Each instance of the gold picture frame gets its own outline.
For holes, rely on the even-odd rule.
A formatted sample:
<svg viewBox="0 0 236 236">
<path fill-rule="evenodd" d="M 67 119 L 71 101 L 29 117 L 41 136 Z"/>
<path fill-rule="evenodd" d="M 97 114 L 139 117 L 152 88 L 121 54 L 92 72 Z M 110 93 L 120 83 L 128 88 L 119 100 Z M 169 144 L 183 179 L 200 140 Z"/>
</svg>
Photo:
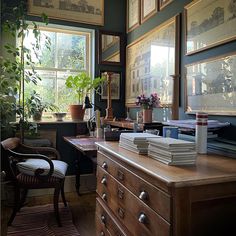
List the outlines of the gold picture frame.
<svg viewBox="0 0 236 236">
<path fill-rule="evenodd" d="M 230 0 L 197 0 L 185 6 L 185 21 L 186 55 L 190 55 L 216 46 L 236 39 L 236 30 L 235 26 L 236 22 L 236 17 L 234 12 L 235 7 L 235 3 Z"/>
<path fill-rule="evenodd" d="M 159 0 L 159 9 L 161 10 L 172 2 L 174 1 L 172 0 Z"/>
<path fill-rule="evenodd" d="M 196 62 L 185 66 L 186 73 L 185 84 L 185 112 L 189 114 L 200 112 L 205 112 L 209 114 L 218 115 L 227 115 L 236 116 L 236 51 L 234 53 L 223 55 L 205 60 Z"/>
<path fill-rule="evenodd" d="M 65 1 L 52 0 L 48 1 L 38 0 L 28 0 L 28 15 L 41 15 L 43 11 L 49 18 L 65 20 L 94 25 L 99 25 L 104 26 L 104 0 L 86 0 L 85 2 L 79 1 L 77 3 L 69 1 L 63 0 Z"/>
<path fill-rule="evenodd" d="M 158 2 L 155 0 L 141 0 L 141 24 L 143 23 L 150 18 L 157 12 L 158 8 Z"/>
<path fill-rule="evenodd" d="M 127 33 L 133 30 L 140 25 L 140 0 L 127 0 L 127 23 L 126 21 L 127 29 Z"/>
<path fill-rule="evenodd" d="M 166 106 L 170 106 L 174 105 L 175 109 L 179 108 L 177 100 L 173 105 L 173 98 L 177 96 L 178 98 L 178 83 L 172 78 L 179 76 L 179 68 L 178 64 L 179 56 L 179 14 L 178 16 L 173 17 L 161 25 L 155 28 L 127 46 L 126 51 L 126 106 L 129 107 L 135 106 L 136 97 L 143 93 L 148 96 L 153 92 L 157 92 L 160 97 L 162 105 Z"/>
</svg>

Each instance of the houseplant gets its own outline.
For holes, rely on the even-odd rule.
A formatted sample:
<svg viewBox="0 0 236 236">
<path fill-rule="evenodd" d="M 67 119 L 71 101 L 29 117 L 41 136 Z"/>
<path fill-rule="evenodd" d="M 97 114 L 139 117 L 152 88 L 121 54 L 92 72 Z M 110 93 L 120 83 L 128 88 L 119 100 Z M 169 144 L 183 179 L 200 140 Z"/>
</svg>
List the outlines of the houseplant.
<svg viewBox="0 0 236 236">
<path fill-rule="evenodd" d="M 105 77 L 99 77 L 92 79 L 87 73 L 83 72 L 75 76 L 69 76 L 66 80 L 65 84 L 70 90 L 73 95 L 77 98 L 78 102 L 78 104 L 70 105 L 69 109 L 70 109 L 72 119 L 75 120 L 83 120 L 84 114 L 83 102 L 85 98 L 86 95 L 91 91 L 99 92 L 98 91 L 99 89 L 101 84 L 105 81 Z"/>
<path fill-rule="evenodd" d="M 51 103 L 45 102 L 43 100 L 41 96 L 35 91 L 33 91 L 30 96 L 30 97 L 27 98 L 25 103 L 26 109 L 27 118 L 31 118 L 32 117 L 34 121 L 40 121 L 42 117 L 42 113 L 44 112 L 51 111 L 58 111 L 58 107 Z"/>
<path fill-rule="evenodd" d="M 136 100 L 136 105 L 140 105 L 143 110 L 143 123 L 151 123 L 152 121 L 152 114 L 153 108 L 161 107 L 160 106 L 160 99 L 157 93 L 153 93 L 148 97 L 143 94 L 139 95 Z"/>
<path fill-rule="evenodd" d="M 25 83 L 32 83 L 37 84 L 37 82 L 40 78 L 35 70 L 34 64 L 35 64 L 31 54 L 33 51 L 35 54 L 35 58 L 38 58 L 38 52 L 40 49 L 40 37 L 41 37 L 39 29 L 36 23 L 32 21 L 33 29 L 34 41 L 31 46 L 31 51 L 25 44 L 25 36 L 28 34 L 30 26 L 26 19 L 26 1 L 21 1 L 17 2 L 17 6 L 12 8 L 11 15 L 9 10 L 3 9 L 2 22 L 3 41 L 2 45 L 2 57 L 0 57 L 0 70 L 1 74 L 0 79 L 0 98 L 1 128 L 2 139 L 13 134 L 7 133 L 10 129 L 10 121 L 15 121 L 15 114 L 18 115 L 21 132 L 22 141 L 24 134 L 24 123 L 28 123 L 25 113 L 25 104 L 24 87 Z M 46 14 L 42 14 L 42 21 L 46 24 L 48 23 Z M 50 39 L 46 38 L 45 42 L 46 46 L 50 47 Z M 28 65 L 28 70 L 25 70 L 25 65 Z M 19 44 L 15 44 L 17 40 Z"/>
</svg>

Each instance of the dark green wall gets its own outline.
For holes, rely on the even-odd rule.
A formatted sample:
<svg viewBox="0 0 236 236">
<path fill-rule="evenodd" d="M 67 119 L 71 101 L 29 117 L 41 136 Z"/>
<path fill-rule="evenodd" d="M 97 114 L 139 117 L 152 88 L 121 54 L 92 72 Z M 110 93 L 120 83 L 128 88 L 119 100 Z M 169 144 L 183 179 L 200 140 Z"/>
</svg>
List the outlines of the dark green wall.
<svg viewBox="0 0 236 236">
<path fill-rule="evenodd" d="M 181 14 L 181 22 L 180 43 L 181 41 L 180 50 L 180 72 L 181 76 L 180 81 L 180 100 L 179 119 L 187 119 L 191 118 L 195 119 L 195 115 L 188 115 L 184 113 L 184 65 L 206 59 L 211 57 L 215 57 L 220 55 L 229 53 L 236 50 L 236 41 L 230 42 L 226 44 L 222 45 L 200 52 L 190 56 L 185 56 L 185 51 L 184 28 L 184 19 L 183 15 L 184 11 L 184 6 L 191 2 L 191 0 L 174 0 L 171 4 L 162 9 L 161 11 L 157 12 L 154 16 L 132 31 L 127 35 L 127 44 L 129 44 L 141 36 L 172 17 L 178 14 Z M 236 140 L 236 117 L 230 116 L 215 116 L 211 115 L 213 116 L 209 116 L 209 119 L 216 119 L 223 122 L 229 121 L 232 125 L 230 128 L 226 129 L 222 132 L 222 136 L 232 139 Z M 157 109 L 159 110 L 155 110 L 155 117 L 162 117 L 162 113 L 161 109 Z M 136 109 L 132 113 L 133 116 L 135 116 Z"/>
</svg>

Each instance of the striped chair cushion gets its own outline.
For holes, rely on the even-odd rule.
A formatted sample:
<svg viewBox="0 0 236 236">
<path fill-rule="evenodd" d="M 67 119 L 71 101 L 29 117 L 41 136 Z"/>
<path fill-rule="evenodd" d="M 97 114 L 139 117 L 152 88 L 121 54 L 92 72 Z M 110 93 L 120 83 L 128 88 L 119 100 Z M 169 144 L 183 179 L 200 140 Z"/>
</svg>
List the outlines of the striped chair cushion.
<svg viewBox="0 0 236 236">
<path fill-rule="evenodd" d="M 20 172 L 26 175 L 34 176 L 35 174 L 36 169 L 38 169 L 39 168 L 44 170 L 44 173 L 41 175 L 46 175 L 49 171 L 50 168 L 48 162 L 44 161 L 46 160 L 38 159 L 28 159 L 24 162 L 21 162 L 17 163 L 17 167 Z M 60 178 L 64 178 L 67 170 L 68 165 L 65 162 L 57 160 L 52 160 L 54 167 L 54 171 L 52 175 L 54 177 Z"/>
<path fill-rule="evenodd" d="M 19 183 L 26 185 L 28 184 L 29 185 L 41 184 L 42 182 L 41 180 L 34 176 L 26 175 L 21 173 L 17 175 L 17 179 Z M 57 183 L 62 179 L 55 177 L 52 176 L 47 179 L 47 183 Z"/>
</svg>

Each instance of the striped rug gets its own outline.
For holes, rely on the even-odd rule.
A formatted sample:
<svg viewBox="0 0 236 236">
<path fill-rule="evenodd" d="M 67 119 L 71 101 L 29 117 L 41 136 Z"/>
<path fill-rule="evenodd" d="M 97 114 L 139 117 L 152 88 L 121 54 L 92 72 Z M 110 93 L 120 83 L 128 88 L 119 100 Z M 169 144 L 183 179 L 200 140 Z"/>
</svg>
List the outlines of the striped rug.
<svg viewBox="0 0 236 236">
<path fill-rule="evenodd" d="M 80 235 L 72 221 L 72 216 L 69 207 L 65 207 L 61 202 L 59 206 L 60 211 L 60 215 L 62 224 L 62 227 L 58 227 L 54 214 L 54 210 L 52 204 L 43 205 L 31 207 L 26 207 L 22 208 L 13 221 L 12 226 L 8 227 L 8 231 L 7 236 L 68 236 L 78 236 Z"/>
</svg>

